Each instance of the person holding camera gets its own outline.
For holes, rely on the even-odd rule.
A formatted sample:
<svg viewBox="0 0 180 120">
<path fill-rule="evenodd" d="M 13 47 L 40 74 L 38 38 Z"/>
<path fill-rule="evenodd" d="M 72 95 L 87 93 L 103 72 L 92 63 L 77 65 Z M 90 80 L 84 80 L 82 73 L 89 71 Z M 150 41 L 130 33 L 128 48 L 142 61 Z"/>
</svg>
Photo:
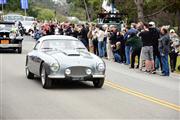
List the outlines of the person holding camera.
<svg viewBox="0 0 180 120">
<path fill-rule="evenodd" d="M 96 25 L 95 35 L 97 36 L 98 42 L 98 47 L 99 57 L 101 58 L 105 57 L 105 50 L 104 37 L 105 33 L 102 28 L 103 27 L 101 27 L 98 25 Z"/>
<path fill-rule="evenodd" d="M 174 72 L 176 68 L 177 59 L 179 51 L 178 49 L 180 46 L 180 40 L 174 29 L 171 29 L 170 32 L 170 40 L 171 38 L 170 45 L 170 51 L 169 55 L 170 59 L 171 72 Z"/>
</svg>

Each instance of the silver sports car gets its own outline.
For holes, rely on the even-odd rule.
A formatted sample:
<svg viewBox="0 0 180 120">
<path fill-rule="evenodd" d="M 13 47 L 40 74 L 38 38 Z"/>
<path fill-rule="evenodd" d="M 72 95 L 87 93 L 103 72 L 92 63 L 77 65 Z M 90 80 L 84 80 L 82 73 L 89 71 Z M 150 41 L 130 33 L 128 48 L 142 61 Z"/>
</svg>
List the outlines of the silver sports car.
<svg viewBox="0 0 180 120">
<path fill-rule="evenodd" d="M 43 88 L 51 88 L 53 79 L 58 79 L 58 80 L 62 79 L 67 80 L 88 81 L 92 81 L 94 85 L 94 87 L 98 88 L 102 87 L 104 83 L 105 73 L 105 64 L 102 59 L 101 59 L 97 56 L 91 53 L 89 53 L 85 46 L 82 43 L 82 42 L 77 39 L 73 37 L 60 35 L 48 35 L 50 36 L 45 36 L 39 39 L 36 44 L 33 50 L 29 53 L 28 54 L 26 58 L 26 75 L 28 79 L 33 79 L 34 75 L 39 76 L 40 76 Z"/>
</svg>

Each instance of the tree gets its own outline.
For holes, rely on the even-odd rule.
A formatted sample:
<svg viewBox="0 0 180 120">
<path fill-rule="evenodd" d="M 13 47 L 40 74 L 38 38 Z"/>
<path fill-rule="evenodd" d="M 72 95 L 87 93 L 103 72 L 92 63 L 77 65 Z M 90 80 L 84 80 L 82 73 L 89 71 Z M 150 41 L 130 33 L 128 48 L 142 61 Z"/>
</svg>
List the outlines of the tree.
<svg viewBox="0 0 180 120">
<path fill-rule="evenodd" d="M 140 21 L 144 21 L 144 9 L 143 11 L 144 0 L 134 0 L 135 3 L 137 7 L 138 20 Z"/>
<path fill-rule="evenodd" d="M 38 14 L 37 18 L 43 20 L 52 20 L 55 16 L 54 11 L 49 9 L 40 9 L 39 13 Z"/>
<path fill-rule="evenodd" d="M 6 12 L 13 12 L 18 10 L 22 10 L 19 8 L 21 8 L 20 4 L 20 0 L 8 0 L 6 6 L 5 4 L 5 8 Z"/>
<path fill-rule="evenodd" d="M 90 23 L 91 20 L 90 19 L 89 12 L 87 6 L 86 0 L 83 0 L 85 8 L 87 18 Z"/>
</svg>

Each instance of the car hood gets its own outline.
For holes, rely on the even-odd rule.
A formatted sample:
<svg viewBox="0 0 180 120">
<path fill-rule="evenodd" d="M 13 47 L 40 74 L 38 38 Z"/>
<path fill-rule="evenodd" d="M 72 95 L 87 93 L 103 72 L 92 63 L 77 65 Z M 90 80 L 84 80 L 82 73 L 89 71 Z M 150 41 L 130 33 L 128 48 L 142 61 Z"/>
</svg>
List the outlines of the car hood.
<svg viewBox="0 0 180 120">
<path fill-rule="evenodd" d="M 32 26 L 30 25 L 25 25 L 22 27 L 27 28 L 32 28 Z"/>
<path fill-rule="evenodd" d="M 4 32 L 8 33 L 11 31 L 7 29 L 6 31 L 6 29 L 2 29 L 1 31 L 0 29 L 0 33 L 6 33 Z"/>
<path fill-rule="evenodd" d="M 69 50 L 62 50 L 58 51 L 54 51 L 48 52 L 46 54 L 50 55 L 51 56 L 56 59 L 59 63 L 65 65 L 66 67 L 73 66 L 88 66 L 90 67 L 96 63 L 96 60 L 95 62 L 94 58 L 89 52 L 85 51 Z"/>
</svg>

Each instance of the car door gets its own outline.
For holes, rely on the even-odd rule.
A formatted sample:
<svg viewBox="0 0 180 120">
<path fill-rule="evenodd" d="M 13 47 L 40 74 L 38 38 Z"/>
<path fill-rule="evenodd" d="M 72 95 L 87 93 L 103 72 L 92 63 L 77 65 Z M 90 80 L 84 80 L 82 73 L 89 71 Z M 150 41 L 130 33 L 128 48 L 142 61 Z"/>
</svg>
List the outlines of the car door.
<svg viewBox="0 0 180 120">
<path fill-rule="evenodd" d="M 37 64 L 39 61 L 39 53 L 38 49 L 40 45 L 40 42 L 37 42 L 32 52 L 28 54 L 28 64 L 29 70 L 33 73 L 37 75 L 39 75 L 39 73 L 37 69 L 38 68 Z"/>
</svg>

